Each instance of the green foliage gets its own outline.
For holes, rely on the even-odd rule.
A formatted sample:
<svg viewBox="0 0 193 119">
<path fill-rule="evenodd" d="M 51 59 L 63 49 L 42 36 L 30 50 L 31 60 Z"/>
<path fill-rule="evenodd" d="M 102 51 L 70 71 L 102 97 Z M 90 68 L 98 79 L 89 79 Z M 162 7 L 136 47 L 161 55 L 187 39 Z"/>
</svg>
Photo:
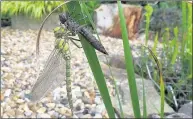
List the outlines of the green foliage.
<svg viewBox="0 0 193 119">
<path fill-rule="evenodd" d="M 191 4 L 184 1 L 182 1 L 181 5 L 182 21 L 182 25 L 180 29 L 179 27 L 181 26 L 173 26 L 173 30 L 170 26 L 170 28 L 165 28 L 165 31 L 162 38 L 163 42 L 162 41 L 163 45 L 164 46 L 161 54 L 165 54 L 161 57 L 162 59 L 162 63 L 164 66 L 164 79 L 167 80 L 171 78 L 177 78 L 174 82 L 170 82 L 175 92 L 174 92 L 176 97 L 179 94 L 183 94 L 185 100 L 182 101 L 193 99 L 192 98 L 192 88 L 191 90 L 192 78 L 192 6 Z M 155 53 L 155 48 L 158 44 L 155 42 L 153 50 Z M 174 36 L 175 37 L 170 37 L 170 32 L 173 32 Z M 172 100 L 173 100 L 173 98 L 170 94 L 168 97 Z M 178 37 L 181 33 L 182 37 Z M 182 102 L 178 102 L 179 104 L 183 104 Z M 155 38 L 156 40 L 157 38 L 157 33 Z M 183 30 L 178 30 L 181 29 Z"/>
<path fill-rule="evenodd" d="M 146 22 L 145 20 L 146 30 L 145 32 L 146 36 L 146 42 L 148 38 L 149 30 L 155 31 L 154 41 L 154 45 L 152 49 L 153 53 L 158 56 L 159 55 L 162 67 L 163 73 L 163 78 L 165 85 L 171 85 L 174 91 L 174 95 L 178 99 L 178 95 L 183 96 L 184 100 L 177 102 L 180 106 L 187 101 L 192 100 L 192 4 L 185 1 L 175 2 L 170 2 L 162 2 L 160 8 L 153 9 L 152 19 L 151 21 L 147 13 L 152 10 L 147 10 L 151 7 L 145 8 L 146 12 Z M 150 57 L 145 54 L 143 48 L 142 53 L 141 67 L 145 74 L 145 78 L 151 78 L 156 84 L 159 90 L 161 90 L 162 105 L 162 115 L 163 113 L 163 97 L 164 87 L 162 82 L 162 86 L 159 86 L 160 80 L 158 77 L 159 75 L 156 71 L 155 73 L 156 68 L 149 65 L 152 61 L 149 62 Z M 166 101 L 170 104 L 174 105 L 173 97 L 170 92 L 170 94 L 165 96 Z M 161 41 L 164 49 L 158 50 L 158 41 Z M 149 66 L 151 68 L 149 73 L 146 74 L 146 66 Z"/>
<path fill-rule="evenodd" d="M 153 12 L 153 8 L 149 5 L 146 5 L 145 8 L 146 12 L 145 17 L 146 15 L 146 27 L 145 31 L 146 37 L 146 46 L 148 41 L 149 35 L 149 27 L 151 16 Z"/>
<path fill-rule="evenodd" d="M 38 19 L 42 18 L 42 16 L 47 14 L 62 3 L 64 2 L 60 1 L 3 1 L 1 5 L 1 12 L 2 16 L 10 16 L 22 14 L 23 15 L 29 16 L 33 18 Z M 65 9 L 65 7 L 61 7 L 63 8 L 58 9 L 58 11 L 64 11 Z"/>
<path fill-rule="evenodd" d="M 134 69 L 132 57 L 131 51 L 129 46 L 128 33 L 126 28 L 126 24 L 125 19 L 123 13 L 123 9 L 121 5 L 121 1 L 118 1 L 118 6 L 120 21 L 121 28 L 122 34 L 123 43 L 124 49 L 124 53 L 127 72 L 128 79 L 130 92 L 132 105 L 133 107 L 134 116 L 137 118 L 140 118 L 141 117 L 139 103 L 137 88 L 136 83 Z"/>
</svg>

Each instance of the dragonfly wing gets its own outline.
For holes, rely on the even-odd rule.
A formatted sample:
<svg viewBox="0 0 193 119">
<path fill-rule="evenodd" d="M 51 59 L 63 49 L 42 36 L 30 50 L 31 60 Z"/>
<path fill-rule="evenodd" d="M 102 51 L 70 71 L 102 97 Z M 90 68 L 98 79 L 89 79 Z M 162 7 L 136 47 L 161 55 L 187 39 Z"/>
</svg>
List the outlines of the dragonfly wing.
<svg viewBox="0 0 193 119">
<path fill-rule="evenodd" d="M 62 55 L 59 51 L 55 50 L 53 50 L 53 51 L 50 55 L 42 73 L 41 73 L 34 86 L 33 87 L 33 88 L 30 95 L 30 99 L 31 101 L 35 101 L 39 100 L 44 97 L 49 90 L 51 90 L 55 88 L 65 80 L 65 71 L 66 73 L 65 65 L 65 61 L 62 56 Z"/>
</svg>

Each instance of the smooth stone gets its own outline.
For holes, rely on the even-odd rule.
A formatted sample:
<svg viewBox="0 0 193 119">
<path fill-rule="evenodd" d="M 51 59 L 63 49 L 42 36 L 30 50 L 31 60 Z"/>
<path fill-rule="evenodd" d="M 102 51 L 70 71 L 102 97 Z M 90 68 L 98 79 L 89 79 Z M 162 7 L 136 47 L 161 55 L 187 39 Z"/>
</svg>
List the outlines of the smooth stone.
<svg viewBox="0 0 193 119">
<path fill-rule="evenodd" d="M 1 114 L 3 114 L 4 110 L 2 106 L 1 107 Z"/>
<path fill-rule="evenodd" d="M 80 117 L 81 118 L 91 118 L 93 117 L 89 114 L 87 114 Z"/>
<path fill-rule="evenodd" d="M 45 113 L 39 113 L 38 115 L 37 113 L 37 118 L 51 118 L 51 116 Z"/>
<path fill-rule="evenodd" d="M 23 115 L 17 115 L 16 118 L 25 118 L 25 116 Z"/>
<path fill-rule="evenodd" d="M 4 97 L 9 97 L 11 93 L 11 89 L 7 89 L 4 94 Z"/>
<path fill-rule="evenodd" d="M 72 94 L 76 96 L 77 98 L 81 98 L 82 97 L 82 93 L 80 87 L 75 87 L 77 88 L 73 89 Z"/>
<path fill-rule="evenodd" d="M 102 118 L 102 115 L 97 113 L 98 114 L 94 114 L 96 115 L 92 118 Z"/>
<path fill-rule="evenodd" d="M 67 116 L 71 116 L 71 110 L 65 107 L 61 107 L 63 108 L 60 108 L 58 112 L 63 115 Z"/>
<path fill-rule="evenodd" d="M 49 108 L 53 109 L 55 107 L 55 103 L 48 103 L 45 105 Z"/>
<path fill-rule="evenodd" d="M 84 104 L 92 104 L 92 100 L 89 99 L 85 97 L 82 97 L 82 100 Z"/>
<path fill-rule="evenodd" d="M 3 114 L 2 118 L 10 118 L 7 114 Z"/>
<path fill-rule="evenodd" d="M 91 116 L 95 116 L 96 114 L 96 110 L 91 110 L 90 112 Z"/>
<path fill-rule="evenodd" d="M 28 117 L 32 115 L 32 111 L 26 111 L 28 112 L 24 112 L 24 115 Z"/>
<path fill-rule="evenodd" d="M 19 99 L 15 102 L 19 104 L 26 102 L 24 101 L 26 100 L 21 99 Z"/>
<path fill-rule="evenodd" d="M 89 114 L 89 109 L 85 108 L 82 113 L 84 115 Z"/>
<path fill-rule="evenodd" d="M 75 109 L 78 111 L 84 108 L 84 104 L 81 99 L 80 99 L 76 100 L 76 102 L 74 104 Z"/>
<path fill-rule="evenodd" d="M 18 109 L 16 110 L 15 111 L 15 115 L 23 115 L 24 114 L 24 110 Z"/>
<path fill-rule="evenodd" d="M 97 104 L 101 104 L 102 103 L 100 97 L 96 97 L 95 100 L 96 105 Z"/>
<path fill-rule="evenodd" d="M 11 117 L 12 115 L 14 118 L 15 114 L 15 110 L 11 109 L 9 111 L 8 109 L 5 113 L 9 116 Z"/>
<path fill-rule="evenodd" d="M 46 112 L 53 118 L 58 118 L 59 116 L 58 112 L 56 112 L 53 110 Z"/>
<path fill-rule="evenodd" d="M 44 107 L 41 108 L 36 111 L 39 113 L 45 113 L 46 112 L 46 108 Z"/>
<path fill-rule="evenodd" d="M 68 99 L 66 98 L 62 98 L 64 99 L 61 99 L 60 103 L 64 105 L 67 105 L 68 103 Z"/>
<path fill-rule="evenodd" d="M 105 109 L 104 105 L 97 105 L 95 109 L 97 113 L 100 113 L 101 114 Z"/>
</svg>

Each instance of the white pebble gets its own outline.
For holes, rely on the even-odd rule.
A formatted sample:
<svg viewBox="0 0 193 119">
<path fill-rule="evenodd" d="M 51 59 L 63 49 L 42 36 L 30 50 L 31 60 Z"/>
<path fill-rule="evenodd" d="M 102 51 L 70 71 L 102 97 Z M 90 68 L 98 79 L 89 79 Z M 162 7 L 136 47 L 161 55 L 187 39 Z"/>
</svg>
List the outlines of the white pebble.
<svg viewBox="0 0 193 119">
<path fill-rule="evenodd" d="M 9 97 L 11 93 L 11 89 L 7 89 L 4 94 L 4 97 Z"/>
<path fill-rule="evenodd" d="M 46 109 L 47 108 L 43 107 L 39 109 L 36 111 L 39 113 L 45 113 Z"/>
<path fill-rule="evenodd" d="M 97 113 L 93 118 L 102 118 L 102 115 Z"/>
<path fill-rule="evenodd" d="M 37 118 L 51 118 L 51 116 L 45 113 L 39 113 L 37 116 Z"/>
</svg>

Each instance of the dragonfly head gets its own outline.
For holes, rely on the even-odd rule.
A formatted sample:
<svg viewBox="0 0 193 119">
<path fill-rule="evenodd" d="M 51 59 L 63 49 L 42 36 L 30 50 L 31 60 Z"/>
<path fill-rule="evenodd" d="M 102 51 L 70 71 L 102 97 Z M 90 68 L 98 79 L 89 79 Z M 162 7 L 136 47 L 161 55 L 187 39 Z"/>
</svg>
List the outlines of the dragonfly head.
<svg viewBox="0 0 193 119">
<path fill-rule="evenodd" d="M 69 16 L 69 14 L 67 13 L 63 13 L 59 15 L 59 19 L 62 24 L 63 24 L 68 20 Z"/>
</svg>

